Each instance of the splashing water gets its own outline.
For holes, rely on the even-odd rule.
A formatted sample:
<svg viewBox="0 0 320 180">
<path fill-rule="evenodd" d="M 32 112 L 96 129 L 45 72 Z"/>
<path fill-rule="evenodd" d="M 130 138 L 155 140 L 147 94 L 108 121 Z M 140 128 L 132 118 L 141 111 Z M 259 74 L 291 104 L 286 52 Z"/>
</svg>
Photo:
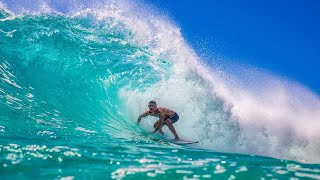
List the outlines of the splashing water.
<svg viewBox="0 0 320 180">
<path fill-rule="evenodd" d="M 202 60 L 183 38 L 178 27 L 168 18 L 147 5 L 130 1 L 95 1 L 90 3 L 85 1 L 73 2 L 36 1 L 31 4 L 21 1 L 3 1 L 0 5 L 0 88 L 0 177 L 9 178 L 21 177 L 40 178 L 111 178 L 115 179 L 147 177 L 164 178 L 192 178 L 196 179 L 209 178 L 235 179 L 262 178 L 283 178 L 296 177 L 320 179 L 320 144 L 320 101 L 318 96 L 301 85 L 261 70 L 240 65 L 226 66 L 219 68 Z M 180 137 L 201 141 L 198 145 L 182 147 L 159 140 L 158 136 L 148 134 L 155 119 L 147 118 L 141 124 L 142 128 L 136 126 L 135 122 L 138 115 L 146 109 L 146 105 L 152 98 L 162 105 L 178 112 L 181 118 L 175 125 Z M 165 128 L 165 134 L 171 138 L 170 132 Z"/>
</svg>

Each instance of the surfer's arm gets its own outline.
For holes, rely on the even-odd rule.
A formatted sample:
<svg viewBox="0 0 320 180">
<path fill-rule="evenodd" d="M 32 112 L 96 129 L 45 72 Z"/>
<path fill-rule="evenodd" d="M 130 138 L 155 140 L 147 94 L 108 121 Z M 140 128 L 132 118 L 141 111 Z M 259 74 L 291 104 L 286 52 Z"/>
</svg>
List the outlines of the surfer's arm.
<svg viewBox="0 0 320 180">
<path fill-rule="evenodd" d="M 142 118 L 143 118 L 149 115 L 149 111 L 147 111 L 145 112 L 140 115 L 139 116 L 137 120 L 137 124 L 139 124 Z"/>
</svg>

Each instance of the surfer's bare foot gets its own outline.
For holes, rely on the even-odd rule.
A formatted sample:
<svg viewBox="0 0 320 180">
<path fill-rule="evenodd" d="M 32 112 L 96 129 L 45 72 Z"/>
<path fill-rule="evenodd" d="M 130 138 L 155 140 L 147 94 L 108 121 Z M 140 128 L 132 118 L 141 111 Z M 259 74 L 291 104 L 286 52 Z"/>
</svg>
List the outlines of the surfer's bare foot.
<svg viewBox="0 0 320 180">
<path fill-rule="evenodd" d="M 159 133 L 162 135 L 164 135 L 164 131 L 163 133 L 162 129 L 159 129 Z"/>
<path fill-rule="evenodd" d="M 175 137 L 174 140 L 175 141 L 177 141 L 182 140 L 178 137 Z"/>
</svg>

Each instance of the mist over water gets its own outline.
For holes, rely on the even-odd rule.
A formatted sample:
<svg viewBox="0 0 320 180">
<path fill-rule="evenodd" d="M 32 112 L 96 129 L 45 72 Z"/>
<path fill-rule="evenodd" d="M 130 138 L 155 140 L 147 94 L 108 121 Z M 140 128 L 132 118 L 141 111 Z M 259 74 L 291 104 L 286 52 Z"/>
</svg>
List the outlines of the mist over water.
<svg viewBox="0 0 320 180">
<path fill-rule="evenodd" d="M 319 178 L 320 146 L 320 100 L 318 95 L 299 84 L 260 69 L 236 64 L 218 67 L 197 55 L 181 34 L 180 28 L 166 16 L 154 8 L 142 2 L 124 1 L 33 1 L 2 1 L 0 8 L 0 135 L 1 170 L 7 178 L 14 177 L 16 171 L 22 172 L 16 176 L 61 178 L 66 176 L 128 178 L 146 177 L 171 178 L 177 173 L 178 177 L 209 178 L 219 177 L 223 178 L 238 177 L 271 177 L 306 177 Z M 160 105 L 174 110 L 179 113 L 180 119 L 175 125 L 177 132 L 182 138 L 201 141 L 197 145 L 182 147 L 162 141 L 158 135 L 148 135 L 156 118 L 145 118 L 140 127 L 136 126 L 136 117 L 147 108 L 147 103 L 153 99 Z M 39 173 L 34 171 L 44 162 L 47 168 Z M 163 128 L 167 138 L 173 138 L 168 129 Z M 267 171 L 263 166 L 270 166 Z M 257 168 L 254 163 L 261 164 Z"/>
</svg>

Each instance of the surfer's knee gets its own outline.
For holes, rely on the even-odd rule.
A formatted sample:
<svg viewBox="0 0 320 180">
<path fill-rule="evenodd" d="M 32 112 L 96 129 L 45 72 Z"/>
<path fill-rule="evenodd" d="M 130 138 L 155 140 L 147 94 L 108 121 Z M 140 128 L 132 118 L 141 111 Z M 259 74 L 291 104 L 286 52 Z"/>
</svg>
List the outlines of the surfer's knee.
<svg viewBox="0 0 320 180">
<path fill-rule="evenodd" d="M 171 124 L 172 124 L 172 123 L 171 119 L 167 119 L 165 122 L 166 125 Z"/>
</svg>

